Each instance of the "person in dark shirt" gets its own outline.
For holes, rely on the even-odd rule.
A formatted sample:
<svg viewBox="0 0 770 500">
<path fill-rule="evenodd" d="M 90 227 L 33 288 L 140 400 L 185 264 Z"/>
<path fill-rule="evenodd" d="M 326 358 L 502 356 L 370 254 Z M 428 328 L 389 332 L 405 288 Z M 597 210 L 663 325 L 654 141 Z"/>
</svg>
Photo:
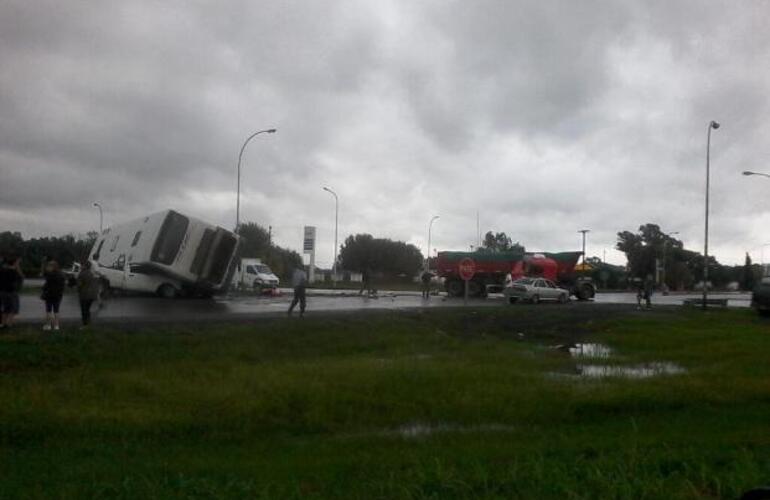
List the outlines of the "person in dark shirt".
<svg viewBox="0 0 770 500">
<path fill-rule="evenodd" d="M 430 299 L 431 285 L 431 281 L 434 275 L 426 268 L 421 275 L 422 289 L 422 298 L 426 299 Z"/>
<path fill-rule="evenodd" d="M 45 280 L 41 297 L 44 300 L 46 309 L 46 322 L 43 327 L 44 330 L 59 330 L 59 311 L 60 305 L 64 292 L 66 282 L 64 274 L 61 271 L 59 265 L 55 260 L 51 259 L 46 262 L 43 275 Z"/>
<path fill-rule="evenodd" d="M 76 280 L 80 303 L 82 324 L 85 327 L 89 325 L 91 320 L 91 315 L 90 311 L 92 303 L 98 298 L 99 290 L 99 283 L 97 277 L 91 268 L 92 266 L 90 261 L 86 260 L 82 265 L 82 269 L 78 275 Z"/>
<path fill-rule="evenodd" d="M 10 256 L 5 258 L 3 263 L 0 267 L 0 328 L 7 328 L 12 326 L 16 316 L 19 312 L 19 293 L 21 289 L 23 281 L 23 275 L 20 266 L 20 259 L 15 256 Z"/>
</svg>

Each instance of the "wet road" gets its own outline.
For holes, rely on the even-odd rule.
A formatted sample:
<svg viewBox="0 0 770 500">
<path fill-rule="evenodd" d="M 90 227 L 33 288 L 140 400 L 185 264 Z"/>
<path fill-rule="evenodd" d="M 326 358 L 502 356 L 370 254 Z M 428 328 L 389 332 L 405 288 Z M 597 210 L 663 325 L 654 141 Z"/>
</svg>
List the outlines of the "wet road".
<svg viewBox="0 0 770 500">
<path fill-rule="evenodd" d="M 94 305 L 95 319 L 157 321 L 183 321 L 233 319 L 255 315 L 284 315 L 292 298 L 290 292 L 284 292 L 280 297 L 228 296 L 211 299 L 187 299 L 169 300 L 152 297 L 120 296 L 108 299 L 99 310 Z M 355 294 L 325 290 L 308 291 L 308 311 L 343 311 L 451 307 L 461 306 L 464 300 L 435 296 L 428 300 L 423 300 L 418 292 L 385 292 L 377 298 L 362 297 Z M 24 294 L 21 298 L 20 322 L 41 321 L 44 315 L 43 303 L 36 294 Z M 599 293 L 594 302 L 600 304 L 636 304 L 636 293 Z M 76 295 L 70 292 L 65 296 L 61 306 L 61 318 L 65 320 L 79 319 L 79 306 Z M 708 297 L 728 299 L 729 307 L 750 307 L 750 293 L 713 293 Z M 667 296 L 656 294 L 653 298 L 653 305 L 681 305 L 687 298 L 699 298 L 700 294 L 674 294 Z M 505 305 L 502 295 L 493 295 L 484 300 L 468 300 L 473 307 Z M 571 306 L 579 307 L 584 303 L 572 301 Z"/>
</svg>

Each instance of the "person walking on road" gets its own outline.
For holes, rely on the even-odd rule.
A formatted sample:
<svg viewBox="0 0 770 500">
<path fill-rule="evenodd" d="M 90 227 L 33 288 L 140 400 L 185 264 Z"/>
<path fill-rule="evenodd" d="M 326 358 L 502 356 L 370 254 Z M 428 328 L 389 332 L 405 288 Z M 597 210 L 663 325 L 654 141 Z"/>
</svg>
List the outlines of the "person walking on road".
<svg viewBox="0 0 770 500">
<path fill-rule="evenodd" d="M 41 298 L 45 302 L 46 312 L 46 322 L 43 327 L 44 330 L 59 330 L 59 309 L 63 296 L 66 282 L 64 274 L 61 271 L 58 263 L 53 258 L 45 262 L 43 275 L 45 280 L 42 293 Z"/>
<path fill-rule="evenodd" d="M 422 299 L 429 299 L 430 297 L 431 285 L 431 281 L 434 275 L 430 271 L 426 269 L 421 275 L 422 289 Z"/>
<path fill-rule="evenodd" d="M 303 317 L 306 307 L 306 297 L 307 275 L 303 269 L 296 267 L 292 275 L 292 285 L 294 289 L 294 296 L 288 311 L 288 315 L 291 316 L 294 308 L 299 302 L 300 308 L 300 316 Z"/>
<path fill-rule="evenodd" d="M 24 277 L 20 267 L 21 260 L 15 256 L 8 256 L 4 261 L 0 269 L 0 328 L 8 328 L 14 325 L 15 316 L 19 313 L 19 295 L 23 282 Z"/>
<path fill-rule="evenodd" d="M 77 277 L 77 288 L 80 302 L 82 323 L 83 327 L 87 327 L 91 321 L 91 307 L 94 301 L 97 300 L 99 292 L 99 283 L 98 279 L 92 270 L 90 261 L 85 261 L 80 272 Z"/>
<path fill-rule="evenodd" d="M 652 307 L 651 299 L 654 291 L 654 281 L 652 275 L 648 274 L 644 282 L 644 293 L 645 305 L 647 309 L 651 309 Z"/>
</svg>

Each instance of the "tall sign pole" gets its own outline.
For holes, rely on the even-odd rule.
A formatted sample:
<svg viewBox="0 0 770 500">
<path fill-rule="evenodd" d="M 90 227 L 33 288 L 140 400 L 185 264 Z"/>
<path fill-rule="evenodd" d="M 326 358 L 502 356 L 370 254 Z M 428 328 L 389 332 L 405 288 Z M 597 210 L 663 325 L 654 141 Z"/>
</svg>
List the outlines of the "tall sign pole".
<svg viewBox="0 0 770 500">
<path fill-rule="evenodd" d="M 469 293 L 469 283 L 475 274 L 476 270 L 475 262 L 473 259 L 466 257 L 459 262 L 458 267 L 458 272 L 461 278 L 464 282 L 464 305 L 467 305 Z"/>
<path fill-rule="evenodd" d="M 588 229 L 582 229 L 577 232 L 582 233 L 582 258 L 583 268 L 585 271 L 585 257 L 586 259 L 585 253 L 586 233 L 590 232 L 590 230 Z"/>
<path fill-rule="evenodd" d="M 310 255 L 309 262 L 309 268 L 308 277 L 309 283 L 313 283 L 315 280 L 315 252 L 316 230 L 316 226 L 304 226 L 303 252 Z"/>
</svg>

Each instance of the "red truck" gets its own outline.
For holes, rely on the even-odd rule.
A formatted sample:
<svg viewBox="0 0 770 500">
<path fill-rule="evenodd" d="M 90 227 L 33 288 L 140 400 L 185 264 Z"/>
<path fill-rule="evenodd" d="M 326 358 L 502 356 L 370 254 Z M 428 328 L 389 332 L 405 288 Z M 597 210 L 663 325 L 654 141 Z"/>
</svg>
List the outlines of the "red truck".
<svg viewBox="0 0 770 500">
<path fill-rule="evenodd" d="M 464 284 L 458 272 L 458 263 L 467 257 L 475 261 L 476 269 L 474 277 L 469 283 L 469 295 L 478 297 L 486 296 L 488 292 L 498 292 L 503 290 L 508 274 L 513 279 L 524 277 L 544 277 L 566 289 L 579 300 L 589 300 L 595 296 L 595 286 L 590 278 L 581 276 L 575 270 L 575 266 L 582 252 L 536 253 L 515 251 L 507 252 L 458 252 L 447 251 L 439 252 L 435 264 L 436 273 L 445 280 L 445 289 L 450 296 L 461 296 L 464 292 Z"/>
</svg>

